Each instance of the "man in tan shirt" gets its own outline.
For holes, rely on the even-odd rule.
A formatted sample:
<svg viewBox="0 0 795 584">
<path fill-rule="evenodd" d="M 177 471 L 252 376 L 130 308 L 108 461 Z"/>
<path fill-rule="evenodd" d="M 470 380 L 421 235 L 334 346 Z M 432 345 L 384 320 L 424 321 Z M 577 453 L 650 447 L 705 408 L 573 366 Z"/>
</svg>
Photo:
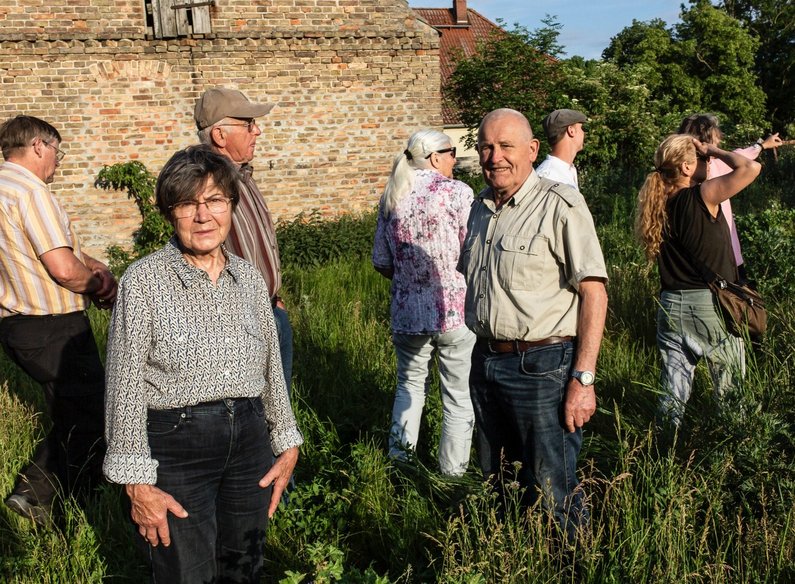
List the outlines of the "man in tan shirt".
<svg viewBox="0 0 795 584">
<path fill-rule="evenodd" d="M 17 116 L 0 125 L 0 146 L 5 161 L 0 167 L 0 268 L 0 343 L 8 356 L 27 373 L 42 385 L 52 428 L 35 452 L 32 460 L 19 474 L 14 490 L 4 501 L 10 509 L 39 523 L 50 521 L 51 507 L 58 488 L 62 487 L 67 495 L 83 493 L 85 487 L 100 479 L 103 452 L 104 372 L 86 313 L 89 299 L 104 309 L 111 306 L 116 296 L 116 281 L 104 264 L 82 252 L 67 215 L 48 188 L 64 155 L 60 149 L 61 137 L 57 130 L 45 121 L 29 116 Z"/>
<path fill-rule="evenodd" d="M 479 460 L 484 476 L 503 477 L 505 481 L 517 480 L 525 490 L 523 502 L 532 505 L 540 488 L 544 506 L 552 511 L 569 541 L 587 518 L 577 486 L 576 463 L 582 442 L 582 427 L 595 412 L 595 369 L 607 311 L 606 269 L 590 213 L 582 196 L 573 187 L 537 177 L 533 169 L 539 146 L 525 117 L 515 110 L 499 109 L 485 115 L 478 132 L 478 152 L 487 188 L 475 198 L 458 267 L 467 280 L 466 324 L 479 336 L 472 357 L 470 384 L 479 438 Z M 517 472 L 512 462 L 522 463 Z"/>
</svg>

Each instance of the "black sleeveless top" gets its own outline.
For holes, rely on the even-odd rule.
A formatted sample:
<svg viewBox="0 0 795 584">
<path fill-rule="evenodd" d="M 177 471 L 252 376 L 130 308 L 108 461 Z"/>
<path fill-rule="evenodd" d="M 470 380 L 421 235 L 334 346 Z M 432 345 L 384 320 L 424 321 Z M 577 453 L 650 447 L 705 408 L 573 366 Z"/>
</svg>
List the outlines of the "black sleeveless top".
<svg viewBox="0 0 795 584">
<path fill-rule="evenodd" d="M 668 199 L 666 207 L 668 218 L 668 225 L 664 232 L 658 262 L 662 290 L 680 290 L 703 289 L 708 287 L 701 275 L 701 267 L 695 259 L 720 276 L 732 282 L 736 282 L 738 278 L 735 260 L 732 250 L 729 230 L 720 208 L 717 217 L 712 217 L 700 195 L 700 186 L 695 186 L 680 191 Z"/>
</svg>

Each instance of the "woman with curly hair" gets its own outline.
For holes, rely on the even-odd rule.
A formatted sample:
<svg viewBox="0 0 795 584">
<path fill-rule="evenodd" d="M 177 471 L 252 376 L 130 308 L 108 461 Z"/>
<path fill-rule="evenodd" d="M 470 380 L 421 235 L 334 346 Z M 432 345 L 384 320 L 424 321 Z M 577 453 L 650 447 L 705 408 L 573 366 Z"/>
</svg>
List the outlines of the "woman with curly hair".
<svg viewBox="0 0 795 584">
<path fill-rule="evenodd" d="M 752 183 L 762 169 L 758 163 L 735 153 L 725 151 L 687 135 L 674 134 L 666 138 L 655 152 L 655 169 L 647 177 L 639 193 L 635 230 L 644 246 L 647 259 L 658 263 L 661 285 L 660 306 L 657 317 L 657 343 L 663 362 L 661 373 L 662 392 L 657 417 L 678 427 L 681 423 L 685 404 L 690 396 L 695 368 L 701 357 L 706 360 L 717 397 L 738 386 L 744 374 L 745 364 L 743 340 L 728 333 L 716 300 L 702 275 L 712 272 L 731 282 L 739 280 L 727 224 L 722 215 L 721 204 Z M 728 174 L 708 180 L 708 162 L 711 157 L 721 160 L 732 169 Z"/>
</svg>

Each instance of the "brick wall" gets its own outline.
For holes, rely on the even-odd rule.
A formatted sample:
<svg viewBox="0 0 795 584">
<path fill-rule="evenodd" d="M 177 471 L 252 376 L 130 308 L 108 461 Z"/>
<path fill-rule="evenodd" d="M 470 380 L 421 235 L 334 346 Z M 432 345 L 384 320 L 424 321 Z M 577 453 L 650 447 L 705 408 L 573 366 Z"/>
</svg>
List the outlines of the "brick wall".
<svg viewBox="0 0 795 584">
<path fill-rule="evenodd" d="M 420 127 L 441 127 L 437 33 L 415 18 L 404 0 L 358 2 L 353 0 L 275 0 L 267 2 L 218 1 L 212 16 L 213 34 L 158 41 L 147 36 L 141 1 L 63 0 L 18 0 L 0 9 L 0 120 L 21 113 L 43 117 L 59 129 L 67 155 L 52 187 L 71 215 L 88 251 L 102 257 L 109 244 L 129 245 L 131 234 L 140 222 L 136 207 L 123 194 L 94 189 L 95 174 L 105 165 L 137 158 L 156 173 L 175 150 L 196 142 L 192 112 L 195 99 L 209 86 L 222 85 L 239 88 L 253 100 L 278 104 L 262 122 L 255 163 L 256 177 L 277 220 L 317 208 L 327 215 L 368 208 L 377 202 L 395 153 L 403 148 L 407 137 Z"/>
</svg>

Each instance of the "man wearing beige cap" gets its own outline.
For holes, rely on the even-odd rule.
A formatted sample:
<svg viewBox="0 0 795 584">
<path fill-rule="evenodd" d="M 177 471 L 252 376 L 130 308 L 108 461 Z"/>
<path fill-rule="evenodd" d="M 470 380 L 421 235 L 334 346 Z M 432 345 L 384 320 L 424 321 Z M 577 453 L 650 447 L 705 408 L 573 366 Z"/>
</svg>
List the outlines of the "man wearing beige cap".
<svg viewBox="0 0 795 584">
<path fill-rule="evenodd" d="M 285 381 L 289 392 L 291 382 L 292 362 L 292 331 L 284 305 L 278 293 L 281 287 L 281 276 L 279 252 L 274 225 L 266 201 L 254 181 L 251 163 L 254 157 L 257 137 L 262 133 L 255 119 L 270 112 L 274 105 L 253 103 L 240 91 L 222 87 L 214 87 L 205 91 L 195 104 L 194 115 L 200 141 L 231 160 L 240 170 L 240 198 L 232 219 L 232 227 L 225 243 L 228 250 L 252 263 L 262 273 L 270 293 L 276 322 Z"/>
<path fill-rule="evenodd" d="M 551 151 L 545 160 L 536 168 L 536 173 L 541 177 L 569 185 L 579 190 L 577 170 L 573 163 L 576 156 L 583 148 L 585 135 L 583 124 L 587 121 L 587 117 L 579 111 L 568 109 L 560 109 L 552 112 L 544 119 L 542 123 Z"/>
</svg>

